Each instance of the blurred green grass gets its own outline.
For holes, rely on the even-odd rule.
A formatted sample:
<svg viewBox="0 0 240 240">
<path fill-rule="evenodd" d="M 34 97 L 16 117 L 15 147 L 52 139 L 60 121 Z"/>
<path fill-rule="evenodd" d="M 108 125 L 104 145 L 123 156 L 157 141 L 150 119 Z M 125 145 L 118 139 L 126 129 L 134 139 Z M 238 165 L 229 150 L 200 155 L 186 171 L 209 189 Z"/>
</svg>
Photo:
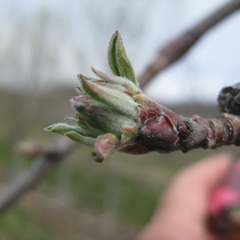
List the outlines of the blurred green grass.
<svg viewBox="0 0 240 240">
<path fill-rule="evenodd" d="M 61 237 L 60 234 L 55 233 L 47 228 L 47 227 L 42 226 L 31 217 L 27 212 L 22 209 L 18 208 L 14 208 L 9 211 L 1 218 L 0 219 L 0 239 L 23 240 L 43 240 L 41 239 L 50 240 L 62 240 L 65 239 Z"/>
<path fill-rule="evenodd" d="M 237 150 L 233 147 L 226 147 L 215 151 L 198 149 L 185 154 L 178 152 L 165 155 L 156 153 L 139 156 L 134 156 L 117 153 L 112 155 L 106 162 L 99 164 L 93 161 L 91 155 L 92 148 L 81 146 L 66 159 L 46 178 L 37 191 L 48 198 L 50 203 L 52 198 L 59 198 L 64 204 L 65 198 L 73 200 L 67 203 L 68 207 L 77 213 L 88 212 L 100 225 L 104 216 L 109 214 L 111 223 L 115 222 L 117 226 L 108 227 L 108 231 L 103 233 L 101 227 L 96 227 L 87 234 L 93 235 L 91 239 L 102 234 L 102 239 L 119 239 L 121 228 L 131 236 L 142 228 L 150 218 L 169 180 L 175 175 L 178 170 L 200 158 L 218 151 L 231 150 Z M 68 100 L 75 92 L 70 89 L 62 88 L 54 91 L 50 90 L 43 95 L 31 96 L 21 95 L 17 93 L 0 91 L 2 114 L 0 120 L 0 164 L 1 182 L 6 184 L 19 173 L 33 162 L 18 155 L 15 150 L 15 146 L 19 140 L 30 138 L 34 139 L 46 146 L 55 139 L 56 135 L 44 132 L 42 129 L 52 123 L 64 121 L 64 117 L 73 115 L 73 111 L 70 107 Z M 0 239 L 70 239 L 77 239 L 74 234 L 66 225 L 56 231 L 53 221 L 49 222 L 47 218 L 50 210 L 40 209 L 44 213 L 37 217 L 32 208 L 25 204 L 24 206 L 20 203 L 0 218 Z M 207 118 L 213 116 L 217 111 L 214 106 L 195 107 L 177 106 L 174 111 L 189 116 L 195 113 L 199 113 Z M 66 235 L 59 235 L 60 229 Z M 111 237 L 107 236 L 111 231 Z"/>
</svg>

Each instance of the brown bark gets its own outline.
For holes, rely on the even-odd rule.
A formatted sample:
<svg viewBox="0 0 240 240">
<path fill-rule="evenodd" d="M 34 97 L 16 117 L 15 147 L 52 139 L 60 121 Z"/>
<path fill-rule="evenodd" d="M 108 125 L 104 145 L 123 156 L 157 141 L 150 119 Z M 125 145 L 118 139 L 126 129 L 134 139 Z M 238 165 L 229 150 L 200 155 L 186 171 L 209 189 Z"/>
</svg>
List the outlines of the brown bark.
<svg viewBox="0 0 240 240">
<path fill-rule="evenodd" d="M 158 117 L 147 120 L 144 124 L 137 138 L 137 142 L 146 148 L 151 151 L 156 151 L 162 153 L 167 153 L 179 150 L 186 152 L 196 148 L 202 148 L 206 149 L 209 148 L 214 149 L 221 146 L 233 144 L 236 145 L 240 145 L 240 141 L 239 137 L 240 133 L 240 117 L 229 113 L 222 113 L 218 118 L 206 119 L 196 115 L 191 118 L 187 118 L 176 114 L 167 109 L 162 108 L 161 114 Z"/>
<path fill-rule="evenodd" d="M 53 170 L 62 159 L 72 151 L 77 144 L 74 142 L 64 137 L 59 137 L 53 145 L 51 149 L 47 150 L 37 158 L 34 161 L 34 162 L 30 168 L 19 175 L 2 190 L 0 196 L 0 214 L 4 212 L 23 195 L 23 194 L 37 186 L 51 170 Z"/>
</svg>

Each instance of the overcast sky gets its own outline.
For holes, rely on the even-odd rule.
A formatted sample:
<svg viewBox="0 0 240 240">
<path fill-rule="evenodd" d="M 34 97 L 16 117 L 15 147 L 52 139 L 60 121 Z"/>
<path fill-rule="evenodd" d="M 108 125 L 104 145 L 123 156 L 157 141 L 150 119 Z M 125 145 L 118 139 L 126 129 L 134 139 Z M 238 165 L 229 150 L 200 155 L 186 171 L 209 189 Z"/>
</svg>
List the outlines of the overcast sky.
<svg viewBox="0 0 240 240">
<path fill-rule="evenodd" d="M 118 28 L 122 34 L 126 50 L 138 75 L 165 43 L 193 25 L 216 8 L 228 1 L 221 0 L 130 0 L 73 0 L 69 1 L 57 0 L 20 0 L 0 0 L 0 27 L 1 31 L 0 46 L 0 65 L 1 69 L 0 82 L 1 86 L 8 84 L 15 86 L 20 84 L 26 88 L 30 80 L 36 76 L 37 85 L 49 86 L 58 82 L 67 82 L 73 86 L 78 84 L 76 76 L 80 72 L 84 74 L 93 76 L 89 68 L 93 66 L 101 70 L 109 71 L 106 60 L 108 43 L 112 33 Z M 240 57 L 240 13 L 235 13 L 205 35 L 191 50 L 183 59 L 156 77 L 146 90 L 147 94 L 161 101 L 170 103 L 177 102 L 201 101 L 206 102 L 215 100 L 220 89 L 227 85 L 233 84 L 239 81 L 240 73 L 239 61 Z M 32 55 L 39 57 L 34 62 Z"/>
</svg>

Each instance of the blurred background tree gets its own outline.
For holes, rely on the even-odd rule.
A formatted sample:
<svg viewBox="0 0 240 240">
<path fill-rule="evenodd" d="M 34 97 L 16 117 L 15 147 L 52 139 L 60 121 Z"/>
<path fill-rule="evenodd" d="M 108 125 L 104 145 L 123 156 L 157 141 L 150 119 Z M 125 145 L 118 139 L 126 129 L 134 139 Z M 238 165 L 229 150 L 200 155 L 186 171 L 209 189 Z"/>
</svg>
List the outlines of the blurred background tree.
<svg viewBox="0 0 240 240">
<path fill-rule="evenodd" d="M 76 74 L 93 75 L 90 71 L 91 65 L 109 73 L 106 60 L 107 48 L 110 36 L 117 29 L 121 30 L 128 54 L 138 75 L 143 71 L 146 66 L 166 42 L 181 33 L 227 1 L 154 0 L 132 1 L 89 0 L 75 1 L 36 1 L 24 0 L 20 2 L 13 0 L 9 1 L 0 1 L 0 26 L 1 30 L 0 49 L 0 177 L 2 188 L 20 172 L 29 167 L 31 161 L 15 152 L 15 145 L 22 139 L 33 138 L 46 147 L 54 140 L 54 136 L 43 131 L 43 128 L 54 122 L 64 121 L 64 117 L 71 116 L 73 112 L 68 101 L 75 93 L 74 86 L 78 85 Z M 179 152 L 165 155 L 155 153 L 135 157 L 117 153 L 101 166 L 92 161 L 90 148 L 81 146 L 58 167 L 44 182 L 39 189 L 31 193 L 0 218 L 0 239 L 105 239 L 132 239 L 150 217 L 165 185 L 174 173 L 183 166 L 212 152 L 199 150 L 185 154 Z M 238 81 L 239 72 L 238 61 L 240 54 L 239 42 L 240 38 L 235 32 L 240 26 L 240 13 L 233 15 L 213 29 L 203 38 L 196 45 L 183 59 L 161 73 L 145 89 L 146 93 L 161 103 L 184 115 L 190 116 L 196 113 L 205 117 L 213 117 L 217 111 L 215 100 L 220 89 Z"/>
</svg>

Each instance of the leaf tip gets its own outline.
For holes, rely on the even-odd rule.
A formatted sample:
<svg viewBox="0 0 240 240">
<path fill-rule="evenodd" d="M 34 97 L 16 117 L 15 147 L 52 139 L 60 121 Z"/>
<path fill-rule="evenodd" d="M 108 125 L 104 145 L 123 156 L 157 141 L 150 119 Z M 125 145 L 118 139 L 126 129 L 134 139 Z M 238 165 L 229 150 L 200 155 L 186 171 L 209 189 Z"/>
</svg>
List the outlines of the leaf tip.
<svg viewBox="0 0 240 240">
<path fill-rule="evenodd" d="M 77 77 L 78 80 L 81 80 L 81 74 L 78 74 Z"/>
<path fill-rule="evenodd" d="M 120 36 L 121 38 L 121 34 L 119 30 L 118 29 L 116 30 L 115 31 L 112 36 L 112 38 L 115 38 Z"/>
<path fill-rule="evenodd" d="M 44 131 L 51 132 L 52 130 L 52 126 L 54 125 L 50 125 L 50 126 L 43 128 Z"/>
<path fill-rule="evenodd" d="M 96 74 L 98 76 L 99 71 L 97 69 L 92 66 L 91 68 L 92 72 Z"/>
</svg>

